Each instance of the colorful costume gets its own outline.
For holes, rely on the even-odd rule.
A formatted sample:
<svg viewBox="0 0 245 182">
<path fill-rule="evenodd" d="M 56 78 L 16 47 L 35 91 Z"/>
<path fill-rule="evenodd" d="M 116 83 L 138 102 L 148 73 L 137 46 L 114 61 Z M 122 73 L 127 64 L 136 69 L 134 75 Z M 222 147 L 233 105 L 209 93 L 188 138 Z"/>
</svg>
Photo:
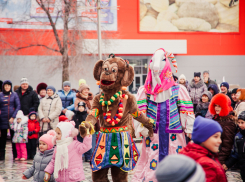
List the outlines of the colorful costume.
<svg viewBox="0 0 245 182">
<path fill-rule="evenodd" d="M 149 129 L 149 135 L 153 137 L 153 120 L 149 119 L 138 109 L 135 97 L 127 91 L 125 91 L 125 87 L 130 85 L 134 78 L 134 72 L 133 67 L 129 65 L 127 61 L 117 57 L 113 56 L 104 61 L 100 59 L 96 64 L 94 70 L 94 78 L 99 82 L 102 92 L 95 96 L 90 114 L 87 116 L 85 123 L 89 122 L 94 125 L 99 120 L 101 128 L 98 137 L 96 146 L 92 155 L 91 163 L 92 175 L 92 179 L 94 182 L 101 181 L 109 181 L 107 175 L 109 168 L 111 168 L 112 180 L 118 182 L 122 181 L 123 182 L 127 181 L 128 172 L 134 169 L 138 160 L 139 153 L 133 140 L 130 133 L 130 129 L 132 128 L 132 117 L 141 123 L 147 128 Z M 82 129 L 81 124 L 80 127 Z"/>
<path fill-rule="evenodd" d="M 145 85 L 138 90 L 137 99 L 138 106 L 141 111 L 145 112 L 147 116 L 155 121 L 156 125 L 154 129 L 154 136 L 152 137 L 145 136 L 145 128 L 135 121 L 136 136 L 140 134 L 144 136 L 143 140 L 141 157 L 140 158 L 132 181 L 157 181 L 154 172 L 158 164 L 163 158 L 169 154 L 177 154 L 186 144 L 185 133 L 192 133 L 192 131 L 194 120 L 193 106 L 191 100 L 185 87 L 174 82 L 170 65 L 168 58 L 174 60 L 173 54 L 166 53 L 164 49 L 159 49 L 157 53 L 162 52 L 163 56 L 164 65 L 163 69 L 159 71 L 161 83 L 154 83 L 153 77 L 155 73 L 150 71 L 155 67 L 151 65 L 150 66 Z M 177 66 L 176 61 L 172 61 L 176 67 Z M 152 59 L 150 63 L 152 65 Z"/>
</svg>

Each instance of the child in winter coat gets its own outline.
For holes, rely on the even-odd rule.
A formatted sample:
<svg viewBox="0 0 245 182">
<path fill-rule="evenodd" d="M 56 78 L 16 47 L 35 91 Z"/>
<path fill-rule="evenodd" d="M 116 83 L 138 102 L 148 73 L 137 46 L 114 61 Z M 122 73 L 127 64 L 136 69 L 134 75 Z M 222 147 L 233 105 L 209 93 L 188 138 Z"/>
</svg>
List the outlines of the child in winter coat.
<svg viewBox="0 0 245 182">
<path fill-rule="evenodd" d="M 55 135 L 56 134 L 54 130 L 51 130 L 47 132 L 47 134 L 42 135 L 39 139 L 39 150 L 37 154 L 36 154 L 34 158 L 33 165 L 23 173 L 22 179 L 28 179 L 32 177 L 33 175 L 33 179 L 32 182 L 43 182 L 45 173 L 44 171 L 47 166 L 51 160 L 53 155 L 54 150 L 52 140 Z M 49 182 L 55 182 L 55 180 L 52 175 L 50 178 Z"/>
<path fill-rule="evenodd" d="M 187 82 L 186 78 L 184 74 L 181 74 L 178 79 L 178 83 L 186 87 L 187 89 L 188 85 L 188 80 Z"/>
<path fill-rule="evenodd" d="M 201 102 L 197 105 L 195 115 L 196 117 L 200 115 L 201 116 L 207 118 L 212 119 L 213 117 L 208 110 L 208 109 L 212 96 L 211 92 L 207 91 L 205 91 L 202 95 L 200 101 Z"/>
<path fill-rule="evenodd" d="M 13 143 L 16 143 L 17 156 L 18 157 L 14 159 L 17 160 L 23 160 L 23 161 L 27 159 L 27 155 L 26 144 L 28 141 L 28 119 L 23 113 L 20 109 L 17 113 L 16 118 L 15 118 L 13 123 L 10 123 L 10 127 L 13 131 L 14 129 L 14 136 L 12 140 Z"/>
<path fill-rule="evenodd" d="M 212 115 L 214 115 L 214 120 L 218 122 L 221 126 L 223 130 L 223 132 L 221 136 L 222 144 L 220 145 L 219 156 L 219 160 L 221 164 L 224 164 L 226 160 L 227 160 L 231 153 L 232 148 L 235 135 L 236 131 L 236 127 L 235 122 L 236 122 L 236 118 L 234 115 L 233 109 L 231 106 L 231 102 L 230 98 L 227 95 L 220 93 L 213 97 L 209 106 L 209 110 Z"/>
<path fill-rule="evenodd" d="M 92 142 L 92 136 L 87 134 L 86 131 L 82 137 L 84 138 L 83 143 L 76 140 L 78 133 L 78 129 L 75 128 L 75 124 L 72 120 L 71 122 L 61 122 L 57 125 L 56 132 L 56 137 L 54 138 L 54 142 L 56 139 L 56 147 L 51 161 L 45 170 L 46 174 L 44 180 L 48 181 L 50 179 L 50 175 L 53 174 L 56 181 L 59 182 L 75 182 L 84 180 L 85 178 L 83 171 L 82 158 L 82 154 L 92 148 L 91 144 Z"/>
<path fill-rule="evenodd" d="M 80 124 L 84 121 L 85 121 L 88 114 L 87 112 L 86 103 L 81 101 L 82 102 L 79 102 L 77 107 L 77 111 L 75 111 L 75 115 L 73 116 L 73 120 L 75 123 L 75 128 L 77 128 L 78 129 Z M 92 154 L 92 149 L 88 150 L 88 151 L 84 153 L 85 161 L 85 162 L 89 162 Z M 77 136 L 77 140 L 81 142 L 83 142 L 83 138 L 82 138 L 79 133 Z"/>
<path fill-rule="evenodd" d="M 227 161 L 223 164 L 223 168 L 227 171 L 229 167 L 230 169 L 234 164 L 238 162 L 240 169 L 240 173 L 243 181 L 245 181 L 245 150 L 244 152 L 245 144 L 245 111 L 243 111 L 238 117 L 238 124 L 240 132 L 236 134 L 234 142 L 233 149 L 231 155 Z"/>
<path fill-rule="evenodd" d="M 30 112 L 28 118 L 29 116 L 28 125 L 28 138 L 27 149 L 28 159 L 32 159 L 33 161 L 33 159 L 36 154 L 37 143 L 38 135 L 40 128 L 39 122 L 38 122 L 36 118 L 37 118 L 37 113 L 33 111 L 34 112 Z"/>
<path fill-rule="evenodd" d="M 222 129 L 220 125 L 215 121 L 198 116 L 195 120 L 192 134 L 192 138 L 193 142 L 189 142 L 187 146 L 180 151 L 179 154 L 183 154 L 193 159 L 198 163 L 201 165 L 205 172 L 206 176 L 206 182 L 227 182 L 227 178 L 226 177 L 225 172 L 218 159 L 217 154 L 219 150 L 219 147 L 221 143 L 221 138 Z"/>
</svg>

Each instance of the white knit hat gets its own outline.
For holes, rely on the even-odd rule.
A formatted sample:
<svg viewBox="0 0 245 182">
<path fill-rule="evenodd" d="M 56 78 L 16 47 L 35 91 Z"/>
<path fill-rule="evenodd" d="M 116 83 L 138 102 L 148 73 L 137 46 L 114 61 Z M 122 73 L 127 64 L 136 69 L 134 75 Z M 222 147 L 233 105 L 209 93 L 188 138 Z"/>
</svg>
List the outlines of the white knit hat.
<svg viewBox="0 0 245 182">
<path fill-rule="evenodd" d="M 59 128 L 62 134 L 61 140 L 71 136 L 72 131 L 75 127 L 74 126 L 71 122 L 59 122 L 57 126 L 57 128 Z"/>
<path fill-rule="evenodd" d="M 26 83 L 29 84 L 28 79 L 24 77 L 22 79 L 21 77 L 20 84 Z"/>
<path fill-rule="evenodd" d="M 179 80 L 182 79 L 184 79 L 186 82 L 186 78 L 184 74 L 182 74 L 179 76 Z"/>
</svg>

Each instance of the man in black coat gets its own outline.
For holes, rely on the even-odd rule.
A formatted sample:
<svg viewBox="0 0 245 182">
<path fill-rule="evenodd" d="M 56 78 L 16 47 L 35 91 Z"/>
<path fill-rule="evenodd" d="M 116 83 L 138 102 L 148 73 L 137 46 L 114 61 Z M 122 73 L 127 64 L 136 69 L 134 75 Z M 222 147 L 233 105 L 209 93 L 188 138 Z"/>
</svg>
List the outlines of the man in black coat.
<svg viewBox="0 0 245 182">
<path fill-rule="evenodd" d="M 27 78 L 22 78 L 20 82 L 21 85 L 16 92 L 18 95 L 20 100 L 21 108 L 22 112 L 23 110 L 24 115 L 27 115 L 32 111 L 38 112 L 37 111 L 39 104 L 39 99 L 37 94 L 29 84 Z"/>
</svg>

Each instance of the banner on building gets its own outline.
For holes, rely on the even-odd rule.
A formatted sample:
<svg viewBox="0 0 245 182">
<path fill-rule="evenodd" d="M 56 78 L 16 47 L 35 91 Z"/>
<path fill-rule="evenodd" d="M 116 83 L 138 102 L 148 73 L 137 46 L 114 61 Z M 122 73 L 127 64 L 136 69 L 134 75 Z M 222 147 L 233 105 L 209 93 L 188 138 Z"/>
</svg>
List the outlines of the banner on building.
<svg viewBox="0 0 245 182">
<path fill-rule="evenodd" d="M 56 22 L 56 29 L 63 29 L 63 22 L 62 18 L 64 14 L 65 8 L 64 0 L 0 0 L 0 28 L 7 28 L 30 29 L 51 29 L 50 22 L 48 18 L 47 14 L 41 6 L 42 4 L 48 12 L 53 21 Z M 96 0 L 70 0 L 71 2 L 69 17 L 69 27 L 76 26 L 81 30 L 97 30 L 97 13 Z M 117 1 L 115 0 L 112 1 L 108 0 L 101 0 L 101 16 L 102 30 L 117 31 Z"/>
<path fill-rule="evenodd" d="M 139 0 L 139 27 L 140 31 L 149 32 L 239 32 L 239 0 Z"/>
</svg>

